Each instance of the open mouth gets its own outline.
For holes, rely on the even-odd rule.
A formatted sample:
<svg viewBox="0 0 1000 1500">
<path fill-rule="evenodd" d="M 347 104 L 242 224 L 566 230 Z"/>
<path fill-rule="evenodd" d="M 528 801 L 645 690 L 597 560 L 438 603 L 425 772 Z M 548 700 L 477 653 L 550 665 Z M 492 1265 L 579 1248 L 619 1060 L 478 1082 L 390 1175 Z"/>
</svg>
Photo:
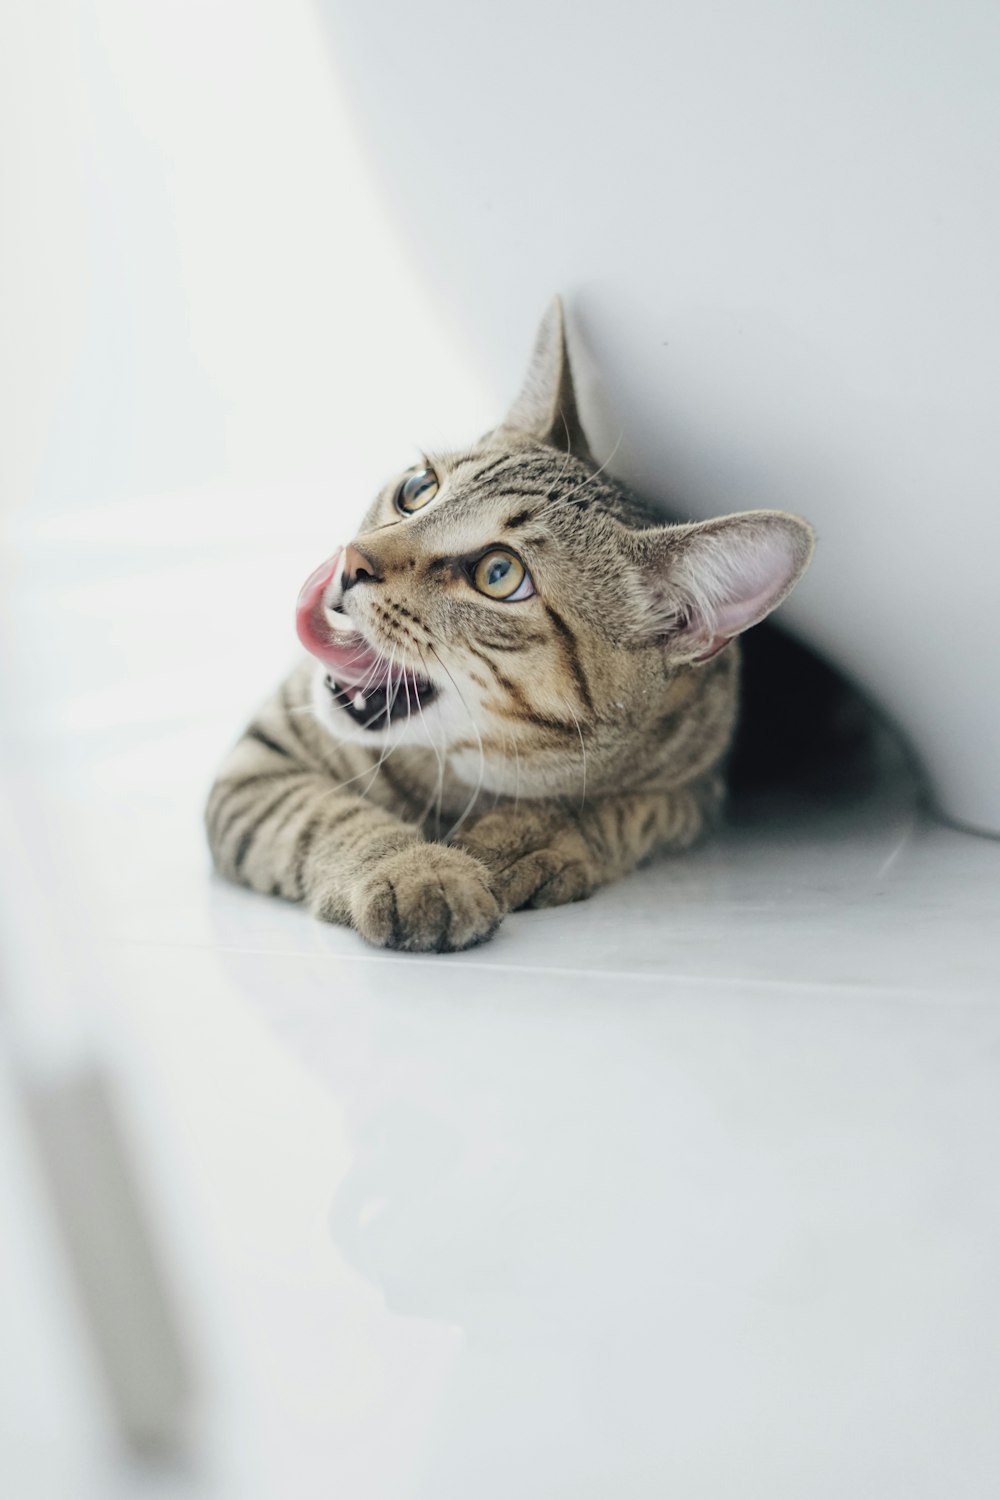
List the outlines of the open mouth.
<svg viewBox="0 0 1000 1500">
<path fill-rule="evenodd" d="M 422 709 L 436 696 L 437 689 L 428 681 L 405 671 L 389 675 L 381 685 L 355 686 L 338 682 L 329 672 L 325 680 L 327 688 L 337 703 L 359 727 L 371 730 L 387 728 L 394 718 L 397 722 Z"/>
<path fill-rule="evenodd" d="M 297 631 L 302 644 L 327 667 L 326 685 L 335 701 L 358 727 L 375 731 L 423 710 L 437 695 L 437 687 L 426 678 L 398 665 L 371 646 L 348 617 L 328 609 L 323 600 L 339 565 L 339 552 L 314 572 L 301 590 L 297 610 Z"/>
</svg>

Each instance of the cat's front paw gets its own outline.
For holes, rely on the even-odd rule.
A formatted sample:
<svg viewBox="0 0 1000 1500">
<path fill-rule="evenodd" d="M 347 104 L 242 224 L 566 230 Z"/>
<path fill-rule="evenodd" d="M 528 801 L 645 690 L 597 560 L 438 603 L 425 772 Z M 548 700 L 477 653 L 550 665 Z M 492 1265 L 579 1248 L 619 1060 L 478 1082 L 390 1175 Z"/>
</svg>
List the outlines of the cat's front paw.
<svg viewBox="0 0 1000 1500">
<path fill-rule="evenodd" d="M 420 842 L 382 860 L 361 881 L 351 903 L 351 923 L 372 945 L 414 952 L 450 952 L 468 948 L 491 937 L 502 917 L 501 908 L 492 890 L 486 869 L 474 858 L 458 849 Z"/>
<path fill-rule="evenodd" d="M 493 887 L 503 908 L 508 911 L 526 908 L 545 908 L 582 900 L 590 896 L 600 882 L 590 858 L 578 851 L 557 845 L 527 852 L 493 878 Z"/>
<path fill-rule="evenodd" d="M 527 907 L 542 908 L 587 899 L 601 882 L 589 845 L 574 828 L 554 826 L 551 818 L 527 808 L 514 815 L 503 809 L 485 815 L 459 836 L 459 843 L 484 864 L 490 873 L 492 887 L 505 912 Z"/>
</svg>

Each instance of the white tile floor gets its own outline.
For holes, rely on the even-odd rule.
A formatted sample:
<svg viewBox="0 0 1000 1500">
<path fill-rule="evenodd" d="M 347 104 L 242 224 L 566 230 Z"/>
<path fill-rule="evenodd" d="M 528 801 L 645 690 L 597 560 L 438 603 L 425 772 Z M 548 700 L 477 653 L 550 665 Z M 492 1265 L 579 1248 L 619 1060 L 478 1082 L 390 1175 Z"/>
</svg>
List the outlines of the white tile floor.
<svg viewBox="0 0 1000 1500">
<path fill-rule="evenodd" d="M 68 941 L 102 985 L 105 1024 L 180 1263 L 188 1319 L 211 1370 L 215 1461 L 204 1494 L 315 1500 L 556 1500 L 786 1500 L 988 1500 L 1000 1489 L 1000 845 L 930 824 L 904 778 L 855 802 L 763 808 L 706 849 L 647 871 L 575 908 L 511 917 L 491 946 L 454 958 L 382 956 L 290 907 L 221 885 L 209 875 L 198 815 L 219 752 L 288 658 L 294 590 L 330 537 L 212 536 L 212 503 L 175 503 L 169 528 L 126 541 L 128 513 L 97 512 L 24 535 L 5 608 L 17 626 L 6 686 L 17 697 L 10 786 L 39 820 Z M 44 1380 L 11 1380 L 10 1453 L 23 1497 L 113 1493 L 83 1416 L 63 1423 L 59 1381 Z M 257 603 L 234 626 L 231 598 Z M 13 1169 L 0 1182 L 17 1211 Z"/>
</svg>

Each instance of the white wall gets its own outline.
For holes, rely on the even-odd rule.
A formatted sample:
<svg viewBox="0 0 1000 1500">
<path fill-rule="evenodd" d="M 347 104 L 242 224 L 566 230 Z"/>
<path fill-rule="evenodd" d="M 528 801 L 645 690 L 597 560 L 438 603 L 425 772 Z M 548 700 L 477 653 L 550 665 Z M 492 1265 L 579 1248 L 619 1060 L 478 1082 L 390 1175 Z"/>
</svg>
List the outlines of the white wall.
<svg viewBox="0 0 1000 1500">
<path fill-rule="evenodd" d="M 4 494 L 30 528 L 74 508 L 171 491 L 260 489 L 306 482 L 328 487 L 333 508 L 330 542 L 337 541 L 401 451 L 443 428 L 458 439 L 493 409 L 409 270 L 404 248 L 383 218 L 358 149 L 316 11 L 306 0 L 186 0 L 145 6 L 118 0 L 35 0 L 5 8 L 0 23 L 0 106 L 3 110 L 3 327 L 0 376 L 7 421 L 0 456 Z M 250 505 L 249 525 L 295 524 L 295 517 L 257 515 Z M 234 519 L 220 503 L 221 526 Z"/>
<path fill-rule="evenodd" d="M 357 111 L 408 246 L 442 306 L 461 309 L 471 340 L 509 386 L 522 356 L 522 319 L 556 287 L 568 292 L 593 373 L 583 411 L 624 475 L 692 515 L 771 505 L 802 512 L 818 525 L 821 543 L 813 569 L 790 603 L 786 618 L 863 683 L 909 732 L 932 775 L 939 803 L 954 818 L 1000 831 L 1000 662 L 995 634 L 995 558 L 1000 550 L 1000 7 L 993 1 L 848 0 L 626 0 L 570 6 L 551 0 L 480 3 L 320 0 L 336 55 L 347 63 Z"/>
<path fill-rule="evenodd" d="M 105 528 L 161 539 L 185 525 L 222 543 L 246 531 L 340 539 L 378 481 L 420 442 L 457 441 L 489 424 L 517 382 L 534 320 L 553 289 L 569 294 L 590 424 L 617 471 L 693 515 L 778 504 L 816 521 L 822 547 L 787 619 L 875 694 L 917 744 L 945 812 L 967 823 L 1000 830 L 1000 676 L 993 636 L 993 558 L 999 546 L 1000 206 L 1000 10 L 989 0 L 940 5 L 716 0 L 565 8 L 547 0 L 485 5 L 210 0 L 138 5 L 116 0 L 38 0 L 5 8 L 0 19 L 0 100 L 3 147 L 0 396 L 9 415 L 0 457 L 4 496 L 31 535 L 103 506 Z"/>
</svg>

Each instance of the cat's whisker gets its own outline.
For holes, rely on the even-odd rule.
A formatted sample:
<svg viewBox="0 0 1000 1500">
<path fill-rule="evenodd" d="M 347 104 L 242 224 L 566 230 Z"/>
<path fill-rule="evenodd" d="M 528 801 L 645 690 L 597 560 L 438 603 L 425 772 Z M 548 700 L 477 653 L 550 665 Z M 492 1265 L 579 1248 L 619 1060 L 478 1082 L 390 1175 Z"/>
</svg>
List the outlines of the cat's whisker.
<svg viewBox="0 0 1000 1500">
<path fill-rule="evenodd" d="M 566 471 L 572 458 L 572 454 L 567 453 L 560 471 L 553 481 L 547 481 L 544 492 L 544 498 L 545 502 L 538 511 L 534 513 L 533 519 L 536 523 L 546 521 L 548 517 L 562 502 L 563 498 L 559 492 L 559 488 L 565 476 Z"/>
<path fill-rule="evenodd" d="M 340 791 L 343 787 L 352 785 L 363 777 L 372 775 L 373 767 L 369 764 L 355 774 L 323 790 L 320 800 L 324 800 Z M 380 758 L 374 769 L 377 770 L 383 757 Z M 365 791 L 358 794 L 364 797 Z"/>
<path fill-rule="evenodd" d="M 412 708 L 410 692 L 410 680 L 409 675 L 405 675 L 403 681 L 406 697 L 406 704 L 407 710 L 406 727 L 409 728 L 412 720 Z"/>
<path fill-rule="evenodd" d="M 361 789 L 358 795 L 365 799 L 382 765 L 391 753 L 398 748 L 398 744 L 394 745 L 386 744 L 373 768 L 370 764 L 354 775 L 334 785 L 329 792 L 324 792 L 324 797 L 356 782 L 366 775 L 370 778 L 365 788 Z M 383 710 L 379 710 L 358 727 L 363 735 L 368 726 L 379 718 Z M 304 705 L 302 709 L 288 711 L 304 711 L 314 712 L 311 705 Z M 350 742 L 360 746 L 363 742 L 359 739 L 354 739 Z M 387 717 L 387 728 L 389 716 L 387 703 L 386 713 Z"/>
<path fill-rule="evenodd" d="M 417 694 L 417 705 L 425 733 L 436 756 L 438 767 L 437 782 L 421 815 L 421 824 L 429 814 L 436 799 L 438 804 L 438 829 L 440 825 L 441 801 L 443 797 L 443 790 L 445 766 L 437 740 L 428 726 L 419 694 Z M 416 647 L 426 677 L 430 678 L 431 674 L 427 671 L 426 660 L 418 643 Z"/>
<path fill-rule="evenodd" d="M 520 775 L 520 759 L 516 736 L 512 735 L 511 742 L 514 750 L 515 762 L 515 784 L 514 811 L 516 815 L 519 803 Z"/>
<path fill-rule="evenodd" d="M 371 652 L 371 648 L 360 630 L 355 629 L 358 639 L 358 643 L 353 655 L 347 659 L 343 666 L 348 669 Z"/>
<path fill-rule="evenodd" d="M 520 762 L 516 736 L 512 732 L 509 736 L 504 730 L 503 738 L 505 749 L 509 746 L 513 750 L 515 767 L 515 790 L 513 804 L 513 809 L 516 814 L 519 800 Z M 493 804 L 494 809 L 498 804 L 502 793 L 498 785 Z"/>
<path fill-rule="evenodd" d="M 580 742 L 582 761 L 582 785 L 580 803 L 581 810 L 583 809 L 586 799 L 587 771 L 587 764 L 586 747 L 582 728 L 578 716 L 570 704 L 562 705 L 572 718 L 576 726 Z"/>
<path fill-rule="evenodd" d="M 372 667 L 358 691 L 364 696 L 371 691 L 375 684 L 375 680 L 385 664 L 385 659 L 382 653 L 378 653 L 378 658 Z M 387 670 L 386 677 L 388 684 L 388 672 Z"/>
<path fill-rule="evenodd" d="M 624 435 L 624 428 L 620 428 L 618 436 L 610 452 L 606 458 L 594 471 L 584 483 L 590 482 L 590 480 L 598 477 L 607 470 L 615 457 L 622 443 Z"/>
<path fill-rule="evenodd" d="M 606 470 L 613 460 L 623 440 L 624 430 L 621 429 L 617 440 L 609 455 L 600 466 L 565 494 L 553 494 L 546 505 L 537 512 L 534 519 L 543 522 L 554 512 L 570 504 L 589 484 L 593 482 Z M 553 489 L 557 488 L 567 466 L 565 465 Z"/>
<path fill-rule="evenodd" d="M 435 814 L 435 834 L 437 839 L 441 838 L 441 814 L 444 807 L 444 779 L 448 761 L 448 748 L 443 739 L 440 749 L 437 740 L 428 734 L 432 743 L 433 751 L 438 759 L 438 778 L 430 796 L 426 809 L 421 816 L 421 820 L 428 816 L 433 805 L 438 804 L 438 809 Z M 423 643 L 435 657 L 450 677 L 457 692 L 462 697 L 457 683 L 435 650 L 430 639 Z M 417 651 L 420 656 L 420 662 L 427 676 L 433 675 L 427 669 L 427 662 L 422 649 L 417 644 Z M 424 716 L 423 706 L 418 698 L 417 703 L 422 719 Z M 467 703 L 462 698 L 462 706 L 472 719 Z M 426 729 L 426 718 L 424 718 L 424 729 Z M 475 720 L 471 723 L 475 730 Z"/>
<path fill-rule="evenodd" d="M 485 752 L 481 734 L 477 723 L 469 708 L 464 696 L 453 675 L 435 648 L 429 644 L 429 648 L 453 684 L 476 736 L 479 748 L 479 771 L 476 788 L 459 817 L 449 830 L 444 839 L 446 843 L 452 838 L 467 818 L 479 797 L 485 774 Z"/>
<path fill-rule="evenodd" d="M 566 433 L 567 443 L 566 452 L 562 466 L 556 480 L 556 485 L 560 485 L 573 458 L 572 449 L 572 438 L 567 424 L 560 408 L 560 417 L 563 421 Z"/>
<path fill-rule="evenodd" d="M 367 797 L 368 793 L 373 785 L 382 766 L 394 748 L 398 748 L 398 742 L 394 745 L 387 742 L 372 771 L 371 778 L 361 793 L 361 797 Z M 391 727 L 391 712 L 394 700 L 392 696 L 387 696 L 385 712 L 386 716 L 386 733 Z M 395 657 L 395 647 L 389 657 L 388 674 L 390 678 Z"/>
</svg>

